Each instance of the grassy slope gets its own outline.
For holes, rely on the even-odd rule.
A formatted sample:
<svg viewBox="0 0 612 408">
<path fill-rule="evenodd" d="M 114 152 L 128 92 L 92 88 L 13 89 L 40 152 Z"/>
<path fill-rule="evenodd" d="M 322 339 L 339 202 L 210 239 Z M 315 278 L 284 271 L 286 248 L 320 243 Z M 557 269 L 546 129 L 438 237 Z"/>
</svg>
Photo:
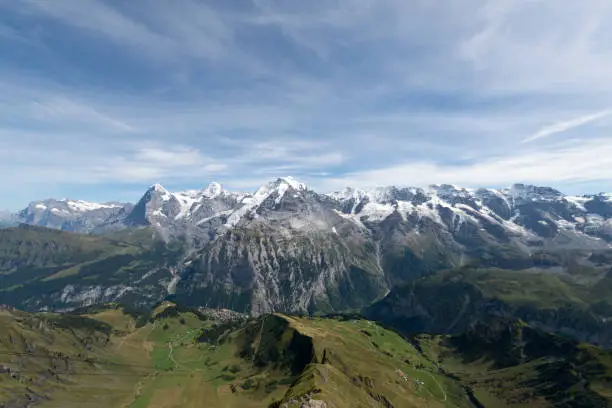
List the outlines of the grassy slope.
<svg viewBox="0 0 612 408">
<path fill-rule="evenodd" d="M 69 263 L 75 263 L 84 262 L 98 255 L 108 252 L 110 248 L 118 246 L 129 247 L 118 242 L 97 236 L 93 236 L 78 234 L 46 228 L 22 225 L 22 226 L 0 230 L 0 253 L 4 262 L 16 261 L 20 265 L 33 265 L 42 266 L 63 265 Z"/>
<path fill-rule="evenodd" d="M 119 406 L 126 394 L 131 392 L 131 381 L 141 375 L 140 367 L 127 364 L 121 355 L 116 354 L 109 344 L 112 328 L 104 323 L 84 318 L 46 314 L 33 315 L 17 312 L 1 311 L 0 316 L 0 364 L 11 369 L 13 375 L 5 373 L 0 375 L 0 401 L 6 402 L 11 400 L 18 405 L 29 399 L 33 399 L 48 407 L 73 406 L 89 407 L 100 406 Z M 53 400 L 45 401 L 48 395 L 53 395 Z"/>
<path fill-rule="evenodd" d="M 538 393 L 551 379 L 542 368 L 543 358 L 524 359 L 513 365 L 498 368 L 489 356 L 473 356 L 444 337 L 422 337 L 413 343 L 405 341 L 397 334 L 367 320 L 346 320 L 269 315 L 243 323 L 216 323 L 197 313 L 164 302 L 146 319 L 136 318 L 119 307 L 90 309 L 84 316 L 0 312 L 0 365 L 11 368 L 16 378 L 0 372 L 0 406 L 9 399 L 25 401 L 26 393 L 41 407 L 122 407 L 126 408 L 221 407 L 265 407 L 274 406 L 300 407 L 306 399 L 323 400 L 331 407 L 473 407 L 463 386 L 471 386 L 477 399 L 487 406 L 503 407 L 508 406 L 548 407 L 554 404 Z M 610 399 L 611 354 L 594 347 L 578 345 L 571 350 L 579 350 L 571 360 L 575 370 L 586 373 L 590 390 Z M 508 350 L 500 346 L 502 354 Z"/>
<path fill-rule="evenodd" d="M 192 312 L 176 311 L 172 305 L 162 305 L 155 313 L 150 321 L 138 328 L 134 319 L 119 308 L 103 309 L 91 312 L 79 322 L 90 329 L 65 329 L 50 323 L 41 326 L 42 315 L 31 315 L 19 312 L 3 312 L 1 345 L 0 362 L 20 372 L 21 380 L 13 380 L 0 373 L 0 402 L 7 400 L 9 395 L 40 395 L 39 407 L 201 407 L 267 407 L 275 401 L 299 398 L 316 384 L 323 389 L 321 397 L 338 407 L 383 406 L 375 400 L 387 398 L 396 406 L 444 406 L 444 397 L 461 390 L 446 382 L 412 347 L 395 334 L 365 321 L 341 322 L 335 320 L 291 318 L 283 316 L 268 316 L 240 327 L 214 328 L 213 323 Z M 302 339 L 312 336 L 318 355 L 325 350 L 327 360 L 325 364 L 302 360 L 290 348 L 296 346 L 290 341 L 294 335 Z M 38 385 L 31 385 L 30 379 L 41 377 L 54 364 L 48 356 L 59 352 L 71 359 L 70 370 L 58 372 Z M 215 333 L 215 339 L 199 341 L 203 331 Z M 51 321 L 69 317 L 44 314 Z M 29 339 L 22 343 L 12 343 L 10 337 Z M 409 381 L 399 378 L 398 368 L 407 374 Z M 281 337 L 267 336 L 268 331 L 279 333 Z M 424 381 L 423 387 L 414 382 L 418 377 Z M 278 359 L 275 350 L 288 357 Z M 86 357 L 94 361 L 93 365 L 84 362 Z M 422 368 L 411 367 L 421 360 Z M 16 351 L 26 353 L 22 355 L 7 354 Z M 89 341 L 84 345 L 84 338 L 98 339 Z M 32 347 L 37 351 L 33 354 L 27 353 Z"/>
<path fill-rule="evenodd" d="M 439 374 L 436 366 L 424 357 L 411 345 L 394 332 L 385 329 L 372 322 L 364 320 L 339 321 L 332 319 L 321 319 L 295 318 L 283 317 L 289 320 L 291 327 L 312 338 L 316 356 L 316 363 L 308 365 L 306 369 L 284 398 L 284 402 L 294 403 L 288 406 L 299 406 L 299 397 L 314 389 L 320 389 L 320 392 L 312 394 L 311 398 L 324 400 L 339 408 L 344 407 L 359 407 L 382 406 L 388 403 L 396 407 L 405 407 L 470 406 L 462 389 L 454 382 Z"/>
<path fill-rule="evenodd" d="M 205 402 L 207 407 L 256 407 L 267 406 L 275 395 L 282 394 L 282 389 L 268 389 L 268 393 L 257 390 L 244 390 L 240 385 L 245 383 L 248 377 L 258 374 L 253 368 L 250 361 L 245 361 L 237 356 L 236 345 L 229 342 L 217 346 L 197 341 L 203 329 L 209 328 L 213 324 L 209 321 L 203 321 L 195 313 L 183 312 L 176 316 L 164 313 L 158 309 L 155 321 L 140 330 L 147 331 L 146 340 L 150 346 L 149 363 L 153 369 L 152 373 L 141 381 L 135 397 L 129 406 L 133 408 L 158 407 L 201 407 Z M 241 392 L 232 391 L 232 386 Z"/>
<path fill-rule="evenodd" d="M 511 271 L 496 269 L 480 269 L 464 268 L 440 273 L 418 279 L 403 287 L 394 289 L 389 296 L 366 310 L 366 316 L 373 319 L 380 320 L 406 333 L 457 333 L 468 329 L 474 322 L 498 315 L 511 315 L 537 326 L 599 344 L 612 344 L 612 326 L 606 321 L 612 321 L 612 299 L 609 294 L 612 289 L 612 272 L 585 283 L 580 277 L 537 271 Z"/>
<path fill-rule="evenodd" d="M 612 353 L 593 346 L 580 343 L 533 329 L 521 322 L 501 319 L 488 325 L 479 325 L 465 333 L 451 337 L 437 336 L 418 336 L 414 341 L 432 361 L 436 361 L 447 375 L 457 379 L 472 391 L 475 396 L 484 406 L 505 407 L 540 407 L 555 406 L 579 408 L 612 406 Z"/>
<path fill-rule="evenodd" d="M 479 269 L 465 268 L 457 270 L 442 272 L 422 279 L 416 284 L 421 284 L 427 287 L 437 286 L 452 282 L 460 282 L 472 285 L 480 290 L 485 298 L 496 298 L 510 304 L 550 308 L 568 306 L 585 308 L 597 302 L 612 302 L 603 287 L 612 288 L 612 278 L 604 276 L 590 283 L 578 283 L 579 279 L 575 276 L 559 274 L 536 270 L 520 271 L 514 271 L 499 269 Z"/>
</svg>

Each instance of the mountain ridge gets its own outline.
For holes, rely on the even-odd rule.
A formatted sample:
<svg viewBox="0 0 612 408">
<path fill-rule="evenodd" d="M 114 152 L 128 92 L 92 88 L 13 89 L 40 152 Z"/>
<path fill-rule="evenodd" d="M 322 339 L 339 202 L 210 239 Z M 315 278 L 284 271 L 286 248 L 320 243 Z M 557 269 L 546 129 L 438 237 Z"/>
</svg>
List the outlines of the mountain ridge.
<svg viewBox="0 0 612 408">
<path fill-rule="evenodd" d="M 287 191 L 314 191 L 291 177 L 283 177 L 262 185 L 253 193 L 227 191 L 219 183 L 213 182 L 199 190 L 188 190 L 171 193 L 160 184 L 153 184 L 136 204 L 115 202 L 96 203 L 79 200 L 60 200 L 50 199 L 33 202 L 17 213 L 5 214 L 0 218 L 11 224 L 18 222 L 79 232 L 98 233 L 106 230 L 131 226 L 151 225 L 168 230 L 168 223 L 181 220 L 198 226 L 220 218 L 223 224 L 235 226 L 241 218 L 261 205 L 270 194 L 275 196 L 274 204 L 278 204 Z M 521 184 L 516 184 L 504 189 L 467 188 L 446 184 L 436 184 L 427 188 L 391 186 L 362 189 L 348 187 L 340 191 L 318 195 L 328 197 L 331 205 L 341 213 L 352 216 L 359 221 L 365 216 L 368 220 L 381 221 L 395 212 L 404 213 L 410 211 L 436 219 L 432 206 L 451 208 L 451 216 L 461 222 L 462 218 L 473 216 L 470 212 L 484 208 L 484 216 L 491 215 L 502 218 L 507 227 L 518 228 L 513 207 L 530 203 L 563 203 L 578 216 L 585 215 L 586 219 L 570 220 L 566 213 L 561 216 L 561 221 L 572 222 L 587 231 L 604 230 L 604 236 L 612 240 L 612 223 L 606 221 L 612 216 L 612 194 L 605 193 L 577 196 L 565 195 L 553 188 Z M 545 221 L 538 225 L 531 225 L 531 230 L 542 231 L 548 229 Z"/>
<path fill-rule="evenodd" d="M 181 253 L 173 255 L 173 263 L 158 265 L 151 298 L 138 301 L 153 303 L 171 295 L 192 306 L 226 307 L 258 314 L 276 311 L 293 312 L 330 312 L 365 307 L 397 287 L 420 277 L 467 266 L 513 270 L 537 270 L 569 276 L 580 284 L 593 285 L 612 265 L 612 196 L 606 194 L 584 197 L 567 196 L 552 188 L 517 184 L 503 190 L 462 188 L 443 184 L 428 188 L 388 187 L 367 191 L 351 189 L 329 194 L 321 194 L 292 178 L 277 178 L 252 193 L 231 193 L 215 182 L 202 189 L 173 193 L 160 185 L 152 185 L 135 205 L 97 209 L 106 213 L 89 219 L 76 219 L 61 222 L 55 217 L 50 227 L 91 235 L 112 236 L 130 240 L 142 230 L 149 237 L 151 231 L 168 245 L 179 244 Z M 63 306 L 54 301 L 69 289 L 72 298 L 91 303 L 99 298 L 92 295 L 110 290 L 103 276 L 89 275 L 87 280 L 79 280 L 78 272 L 72 278 L 56 282 L 51 292 L 41 297 L 42 303 L 28 303 L 27 307 L 79 307 L 73 302 Z M 125 281 L 116 283 L 113 287 L 137 288 L 142 275 L 119 273 Z M 37 294 L 52 287 L 32 280 L 24 285 L 35 285 Z M 31 222 L 45 226 L 43 215 Z M 12 230 L 18 239 L 9 242 L 20 242 L 20 230 Z M 5 273 L 21 273 L 18 268 Z"/>
</svg>

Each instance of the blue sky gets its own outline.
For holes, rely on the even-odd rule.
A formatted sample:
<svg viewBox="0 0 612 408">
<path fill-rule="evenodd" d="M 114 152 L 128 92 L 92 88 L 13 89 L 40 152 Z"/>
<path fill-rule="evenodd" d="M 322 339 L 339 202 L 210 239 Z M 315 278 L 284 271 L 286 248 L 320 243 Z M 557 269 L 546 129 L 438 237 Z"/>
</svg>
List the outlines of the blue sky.
<svg viewBox="0 0 612 408">
<path fill-rule="evenodd" d="M 448 1 L 360 0 L 269 1 L 263 0 L 200 1 L 0 0 L 0 180 L 4 193 L 0 199 L 0 208 L 17 209 L 34 199 L 67 197 L 94 200 L 136 200 L 150 184 L 158 182 L 173 190 L 199 188 L 215 179 L 230 188 L 250 190 L 275 177 L 290 175 L 324 192 L 350 185 L 361 187 L 393 184 L 422 186 L 435 183 L 498 187 L 523 182 L 555 186 L 572 194 L 612 190 L 612 3 L 607 0 Z"/>
</svg>

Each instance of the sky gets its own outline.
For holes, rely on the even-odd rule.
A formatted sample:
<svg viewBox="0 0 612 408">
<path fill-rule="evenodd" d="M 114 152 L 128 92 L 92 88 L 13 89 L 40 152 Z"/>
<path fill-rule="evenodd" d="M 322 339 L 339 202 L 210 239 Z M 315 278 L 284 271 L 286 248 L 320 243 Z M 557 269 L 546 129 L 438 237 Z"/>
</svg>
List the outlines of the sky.
<svg viewBox="0 0 612 408">
<path fill-rule="evenodd" d="M 552 186 L 571 194 L 612 191 L 612 4 L 609 0 L 499 0 L 494 2 L 482 0 L 323 0 L 301 1 L 235 0 L 219 1 L 190 0 L 0 0 L 0 189 L 0 208 L 15 210 L 36 199 L 65 197 L 98 201 L 136 201 L 152 183 L 161 183 L 170 190 L 199 189 L 214 180 L 231 189 L 250 191 L 276 177 L 291 176 L 325 193 L 350 186 L 455 184 L 468 187 L 504 187 L 516 182 Z"/>
</svg>

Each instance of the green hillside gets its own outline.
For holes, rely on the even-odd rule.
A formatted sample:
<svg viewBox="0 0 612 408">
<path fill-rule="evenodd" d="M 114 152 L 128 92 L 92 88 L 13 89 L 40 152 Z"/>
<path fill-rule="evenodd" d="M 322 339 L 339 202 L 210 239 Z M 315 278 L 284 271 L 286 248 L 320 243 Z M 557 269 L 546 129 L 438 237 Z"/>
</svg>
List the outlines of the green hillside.
<svg viewBox="0 0 612 408">
<path fill-rule="evenodd" d="M 478 324 L 466 332 L 456 336 L 418 336 L 412 342 L 431 358 L 437 361 L 443 372 L 461 382 L 483 406 L 502 407 L 607 407 L 612 406 L 612 353 L 593 346 L 532 329 L 521 321 L 501 318 L 485 324 Z"/>
<path fill-rule="evenodd" d="M 144 315 L 113 305 L 82 310 L 77 314 L 30 314 L 13 310 L 0 310 L 0 407 L 89 407 L 162 408 L 185 407 L 337 407 L 550 407 L 554 406 L 583 407 L 608 406 L 611 395 L 612 355 L 608 352 L 533 330 L 520 323 L 501 323 L 477 327 L 464 334 L 450 337 L 421 335 L 407 340 L 373 322 L 350 316 L 323 318 L 292 317 L 280 314 L 266 315 L 256 319 L 233 319 L 225 312 L 205 314 L 166 302 Z"/>
<path fill-rule="evenodd" d="M 512 271 L 497 269 L 482 269 L 464 268 L 439 273 L 417 279 L 406 285 L 395 289 L 384 299 L 368 308 L 365 313 L 370 319 L 379 320 L 405 333 L 436 333 L 443 334 L 464 332 L 478 322 L 487 322 L 492 316 L 512 316 L 537 327 L 583 341 L 612 347 L 612 299 L 609 295 L 612 290 L 612 272 L 602 273 L 597 275 L 575 274 L 556 274 L 538 270 Z"/>
</svg>

